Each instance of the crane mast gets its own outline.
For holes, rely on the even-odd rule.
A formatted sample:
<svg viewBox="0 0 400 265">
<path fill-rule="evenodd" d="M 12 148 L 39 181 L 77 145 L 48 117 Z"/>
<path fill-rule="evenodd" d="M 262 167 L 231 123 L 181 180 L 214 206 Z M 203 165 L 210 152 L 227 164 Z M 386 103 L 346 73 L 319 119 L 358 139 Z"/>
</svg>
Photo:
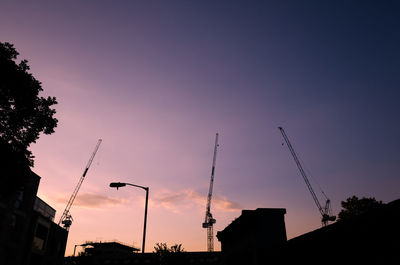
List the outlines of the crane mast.
<svg viewBox="0 0 400 265">
<path fill-rule="evenodd" d="M 326 196 L 324 192 L 322 191 L 323 194 L 326 198 L 326 202 L 324 207 L 322 207 L 313 189 L 303 168 L 298 158 L 296 153 L 289 140 L 283 128 L 282 127 L 278 127 L 291 153 L 300 172 L 308 188 L 317 207 L 322 216 L 322 222 L 323 226 L 327 225 L 328 221 L 335 221 L 336 217 L 330 215 L 330 201 Z"/>
<path fill-rule="evenodd" d="M 217 222 L 216 221 L 213 217 L 210 210 L 212 197 L 213 187 L 215 168 L 217 151 L 218 143 L 218 133 L 216 133 L 216 136 L 214 149 L 213 160 L 212 164 L 211 177 L 206 207 L 205 220 L 203 224 L 202 225 L 203 228 L 207 228 L 207 251 L 212 252 L 214 249 L 213 228 L 213 224 Z"/>
<path fill-rule="evenodd" d="M 84 180 L 89 168 L 92 163 L 95 156 L 100 145 L 103 139 L 99 139 L 95 148 L 89 160 L 81 177 L 71 196 L 63 213 L 58 223 L 58 225 L 63 224 L 64 228 L 68 231 L 72 223 L 72 217 L 70 213 L 70 209 Z"/>
</svg>

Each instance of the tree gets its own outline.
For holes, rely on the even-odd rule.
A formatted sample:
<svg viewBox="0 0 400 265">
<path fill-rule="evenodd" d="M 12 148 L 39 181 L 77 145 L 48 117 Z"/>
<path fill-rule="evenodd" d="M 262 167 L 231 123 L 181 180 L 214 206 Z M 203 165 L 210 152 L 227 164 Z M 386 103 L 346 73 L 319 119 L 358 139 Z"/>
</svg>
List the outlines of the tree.
<svg viewBox="0 0 400 265">
<path fill-rule="evenodd" d="M 182 244 L 176 244 L 170 247 L 165 243 L 157 243 L 154 247 L 154 252 L 156 255 L 158 259 L 160 265 L 175 264 L 184 264 L 184 261 L 180 255 L 178 254 L 184 252 L 184 247 L 183 249 Z"/>
<path fill-rule="evenodd" d="M 176 244 L 170 247 L 170 252 L 175 253 L 179 253 L 184 252 L 184 247 L 183 249 L 182 244 Z"/>
<path fill-rule="evenodd" d="M 53 133 L 58 121 L 54 116 L 56 112 L 51 106 L 57 104 L 56 97 L 40 97 L 39 92 L 43 91 L 40 82 L 34 78 L 32 74 L 28 72 L 29 68 L 27 60 L 23 60 L 17 63 L 16 60 L 19 54 L 15 49 L 11 43 L 0 43 L 0 143 L 9 145 L 12 151 L 16 153 L 21 153 L 25 156 L 25 161 L 29 166 L 33 166 L 33 155 L 28 149 L 31 143 L 35 143 L 39 137 L 40 133 L 49 134 Z"/>
<path fill-rule="evenodd" d="M 155 253 L 177 253 L 184 252 L 184 247 L 183 249 L 182 244 L 176 244 L 170 247 L 165 243 L 156 243 L 156 244 L 154 247 Z"/>
<path fill-rule="evenodd" d="M 340 202 L 343 209 L 342 209 L 338 215 L 339 220 L 348 220 L 360 215 L 366 212 L 377 208 L 381 206 L 382 205 L 382 201 L 376 201 L 376 199 L 372 197 L 373 198 L 366 198 L 364 197 L 360 199 L 356 196 L 353 196 L 346 199 L 348 200 Z"/>
</svg>

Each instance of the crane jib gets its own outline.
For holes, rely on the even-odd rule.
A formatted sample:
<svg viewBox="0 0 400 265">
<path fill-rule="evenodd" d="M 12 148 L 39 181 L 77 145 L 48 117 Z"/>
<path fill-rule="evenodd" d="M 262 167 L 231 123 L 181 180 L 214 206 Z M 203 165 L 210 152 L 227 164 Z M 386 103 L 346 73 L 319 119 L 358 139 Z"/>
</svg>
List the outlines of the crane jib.
<svg viewBox="0 0 400 265">
<path fill-rule="evenodd" d="M 72 218 L 69 212 L 70 208 L 71 208 L 74 201 L 81 186 L 90 166 L 97 152 L 102 141 L 102 139 L 99 139 L 96 146 L 82 175 L 69 200 L 65 209 L 58 223 L 60 226 L 61 222 L 68 231 L 72 221 Z"/>
<path fill-rule="evenodd" d="M 315 193 L 301 164 L 293 147 L 290 142 L 290 141 L 282 127 L 278 127 L 279 131 L 280 130 L 289 150 L 291 153 L 300 172 L 304 180 L 319 211 L 323 217 L 322 221 L 324 226 L 325 224 L 326 226 L 327 221 L 332 221 L 337 217 L 331 216 L 329 214 L 330 201 L 331 200 L 327 199 L 325 207 L 323 209 Z M 326 198 L 326 194 L 322 191 L 322 192 Z"/>
</svg>

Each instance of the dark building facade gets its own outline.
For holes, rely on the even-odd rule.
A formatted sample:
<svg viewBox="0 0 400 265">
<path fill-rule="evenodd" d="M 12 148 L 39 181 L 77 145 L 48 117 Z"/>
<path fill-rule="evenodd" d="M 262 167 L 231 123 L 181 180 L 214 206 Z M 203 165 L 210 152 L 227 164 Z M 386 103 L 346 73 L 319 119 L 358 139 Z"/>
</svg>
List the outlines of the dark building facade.
<svg viewBox="0 0 400 265">
<path fill-rule="evenodd" d="M 276 254 L 275 261 L 279 261 L 279 264 L 333 264 L 386 264 L 400 264 L 400 200 L 396 200 L 377 208 L 349 220 L 338 221 L 332 224 L 313 231 L 287 241 Z M 266 260 L 263 264 L 276 264 L 271 263 Z"/>
<path fill-rule="evenodd" d="M 31 247 L 27 254 L 27 260 L 26 264 L 32 264 L 55 265 L 62 264 L 64 256 L 68 234 L 66 230 L 54 223 L 55 210 L 39 198 L 36 197 L 29 235 L 30 240 L 27 242 Z"/>
<path fill-rule="evenodd" d="M 14 264 L 12 265 L 26 264 L 27 253 L 30 252 L 29 237 L 31 230 L 31 226 L 34 214 L 33 209 L 37 191 L 40 180 L 39 176 L 29 170 L 26 170 L 21 178 L 22 185 L 12 192 L 1 194 L 0 199 L 0 264 L 8 265 Z"/>
<path fill-rule="evenodd" d="M 286 213 L 286 209 L 259 208 L 255 210 L 243 210 L 241 216 L 236 219 L 222 231 L 217 233 L 217 237 L 221 244 L 222 255 L 224 264 L 259 264 L 278 247 L 285 243 L 287 239 L 284 217 Z"/>
<path fill-rule="evenodd" d="M 0 153 L 0 169 L 3 185 L 0 189 L 0 265 L 57 265 L 62 264 L 68 233 L 68 232 L 53 222 L 56 211 L 36 196 L 40 181 L 40 177 L 36 174 L 16 156 L 9 152 L 4 147 Z"/>
</svg>

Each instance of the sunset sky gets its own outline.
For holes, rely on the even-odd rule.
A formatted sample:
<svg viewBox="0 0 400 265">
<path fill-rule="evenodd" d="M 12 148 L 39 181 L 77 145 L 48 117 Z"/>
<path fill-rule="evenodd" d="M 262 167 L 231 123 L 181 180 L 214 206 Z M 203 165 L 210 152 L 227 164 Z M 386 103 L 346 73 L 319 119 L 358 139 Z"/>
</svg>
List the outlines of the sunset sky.
<svg viewBox="0 0 400 265">
<path fill-rule="evenodd" d="M 341 211 L 340 202 L 353 195 L 371 197 L 387 202 L 400 198 L 400 89 L 400 1 L 143 1 L 20 1 L 4 0 L 0 6 L 0 42 L 12 42 L 20 53 L 19 59 L 28 59 L 32 74 L 42 83 L 43 95 L 57 96 L 56 114 L 59 124 L 52 136 L 43 135 L 31 149 L 36 158 L 33 171 L 42 177 L 38 195 L 57 210 L 57 223 L 100 137 L 103 141 L 71 210 L 74 221 L 70 230 L 66 254 L 71 255 L 75 245 L 90 241 L 116 240 L 141 248 L 145 192 L 132 186 L 116 190 L 108 187 L 110 182 L 119 181 L 150 187 L 146 248 L 149 253 L 157 242 L 181 243 L 186 251 L 206 251 L 206 230 L 201 226 L 205 216 L 206 200 L 210 178 L 215 132 L 220 134 L 211 211 L 217 221 L 213 234 L 222 230 L 241 214 L 241 209 L 272 208 L 287 208 L 285 219 L 288 239 L 321 227 L 320 215 L 287 147 L 277 127 L 283 127 L 300 157 L 316 193 L 324 205 L 320 187 L 331 200 L 334 215 Z M 220 243 L 215 239 L 215 249 L 220 250 Z"/>
</svg>

